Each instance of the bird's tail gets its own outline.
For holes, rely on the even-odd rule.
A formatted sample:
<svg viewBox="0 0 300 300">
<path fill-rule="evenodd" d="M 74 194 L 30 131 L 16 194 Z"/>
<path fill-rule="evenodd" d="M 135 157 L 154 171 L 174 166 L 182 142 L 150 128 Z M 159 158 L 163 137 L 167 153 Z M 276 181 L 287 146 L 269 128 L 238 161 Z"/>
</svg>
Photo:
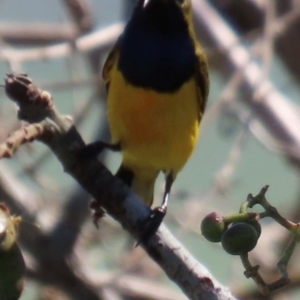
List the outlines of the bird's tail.
<svg viewBox="0 0 300 300">
<path fill-rule="evenodd" d="M 149 206 L 151 206 L 153 201 L 155 180 L 159 172 L 154 172 L 150 170 L 148 173 L 146 169 L 141 172 L 137 170 L 133 170 L 122 164 L 116 174 L 116 176 L 122 180 L 125 184 L 132 188 L 134 192 L 143 202 Z"/>
</svg>

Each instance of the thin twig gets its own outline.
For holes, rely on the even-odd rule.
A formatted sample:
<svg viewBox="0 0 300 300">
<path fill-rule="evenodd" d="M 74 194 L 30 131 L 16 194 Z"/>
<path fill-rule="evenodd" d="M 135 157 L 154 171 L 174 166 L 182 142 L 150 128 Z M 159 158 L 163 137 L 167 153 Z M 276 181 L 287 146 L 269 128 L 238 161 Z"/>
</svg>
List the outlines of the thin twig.
<svg viewBox="0 0 300 300">
<path fill-rule="evenodd" d="M 8 139 L 5 142 L 0 144 L 0 158 L 8 158 L 12 157 L 15 152 L 22 144 L 26 143 L 31 142 L 40 138 L 44 133 L 45 132 L 43 126 L 40 124 L 29 124 L 18 130 L 12 133 Z"/>
</svg>

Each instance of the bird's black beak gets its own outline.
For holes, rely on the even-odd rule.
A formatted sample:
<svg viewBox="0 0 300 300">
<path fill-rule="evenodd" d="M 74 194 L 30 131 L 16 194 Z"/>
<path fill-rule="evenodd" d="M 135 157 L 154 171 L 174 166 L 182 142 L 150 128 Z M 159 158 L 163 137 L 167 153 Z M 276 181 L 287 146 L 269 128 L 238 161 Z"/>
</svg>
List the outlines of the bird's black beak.
<svg viewBox="0 0 300 300">
<path fill-rule="evenodd" d="M 145 8 L 148 4 L 150 1 L 148 0 L 144 0 L 143 8 Z"/>
</svg>

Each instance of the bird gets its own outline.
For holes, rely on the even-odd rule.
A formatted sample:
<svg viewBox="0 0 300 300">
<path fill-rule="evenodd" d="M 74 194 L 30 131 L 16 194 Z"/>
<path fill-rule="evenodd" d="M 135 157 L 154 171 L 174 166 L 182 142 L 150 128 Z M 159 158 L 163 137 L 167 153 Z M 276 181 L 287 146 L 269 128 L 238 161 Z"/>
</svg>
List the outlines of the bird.
<svg viewBox="0 0 300 300">
<path fill-rule="evenodd" d="M 108 120 L 112 139 L 111 143 L 99 144 L 108 148 L 121 151 L 122 161 L 116 176 L 129 186 L 144 203 L 151 207 L 154 195 L 154 187 L 156 179 L 162 171 L 165 176 L 165 189 L 161 205 L 153 209 L 151 215 L 142 223 L 139 243 L 144 242 L 158 229 L 167 211 L 167 207 L 172 185 L 178 174 L 183 168 L 193 152 L 199 136 L 199 126 L 206 106 L 209 90 L 208 61 L 204 50 L 197 39 L 192 18 L 192 7 L 191 0 L 138 0 L 133 12 L 123 31 L 110 52 L 103 66 L 102 74 L 107 90 L 107 108 Z"/>
</svg>

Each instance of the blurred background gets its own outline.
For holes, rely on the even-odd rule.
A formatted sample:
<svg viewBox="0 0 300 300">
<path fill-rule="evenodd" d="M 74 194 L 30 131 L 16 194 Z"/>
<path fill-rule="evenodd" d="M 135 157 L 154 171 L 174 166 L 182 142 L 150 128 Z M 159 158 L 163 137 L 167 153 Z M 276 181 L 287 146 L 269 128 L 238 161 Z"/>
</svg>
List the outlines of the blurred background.
<svg viewBox="0 0 300 300">
<path fill-rule="evenodd" d="M 300 42 L 300 0 L 193 0 L 195 23 L 199 39 L 207 51 L 210 65 L 211 88 L 209 100 L 202 126 L 202 136 L 194 154 L 174 184 L 168 214 L 165 221 L 172 232 L 185 246 L 221 283 L 230 287 L 236 297 L 243 300 L 258 299 L 299 299 L 300 271 L 298 267 L 299 250 L 294 254 L 289 269 L 292 284 L 270 297 L 260 296 L 253 281 L 245 278 L 239 258 L 225 253 L 220 245 L 207 242 L 201 235 L 199 226 L 203 217 L 214 210 L 224 215 L 237 212 L 249 193 L 257 194 L 264 185 L 269 184 L 267 199 L 286 217 L 297 223 L 300 213 L 299 169 L 300 165 Z M 89 207 L 91 199 L 72 178 L 65 174 L 59 162 L 45 145 L 36 143 L 23 145 L 12 159 L 0 161 L 0 201 L 6 203 L 13 213 L 22 217 L 19 241 L 27 266 L 26 283 L 21 299 L 57 300 L 82 299 L 96 300 L 143 299 L 181 300 L 186 298 L 141 248 L 133 249 L 133 242 L 114 220 L 108 216 L 101 220 L 98 231 L 93 224 Z M 27 73 L 38 85 L 52 94 L 56 106 L 61 112 L 72 116 L 78 129 L 87 143 L 99 139 L 109 141 L 105 104 L 106 94 L 101 77 L 102 66 L 109 50 L 120 33 L 135 4 L 136 0 L 54 0 L 50 1 L 32 0 L 0 0 L 0 78 L 11 72 Z M 251 253 L 252 264 L 259 264 L 267 282 L 277 278 L 276 264 L 289 238 L 289 233 L 269 218 L 262 220 L 263 233 L 256 248 Z M 5 96 L 4 89 L 0 89 L 0 141 L 22 125 L 17 119 L 17 108 Z M 114 173 L 121 162 L 119 154 L 106 152 L 99 158 Z M 156 187 L 155 199 L 159 204 L 163 190 L 163 177 L 159 177 Z"/>
</svg>

